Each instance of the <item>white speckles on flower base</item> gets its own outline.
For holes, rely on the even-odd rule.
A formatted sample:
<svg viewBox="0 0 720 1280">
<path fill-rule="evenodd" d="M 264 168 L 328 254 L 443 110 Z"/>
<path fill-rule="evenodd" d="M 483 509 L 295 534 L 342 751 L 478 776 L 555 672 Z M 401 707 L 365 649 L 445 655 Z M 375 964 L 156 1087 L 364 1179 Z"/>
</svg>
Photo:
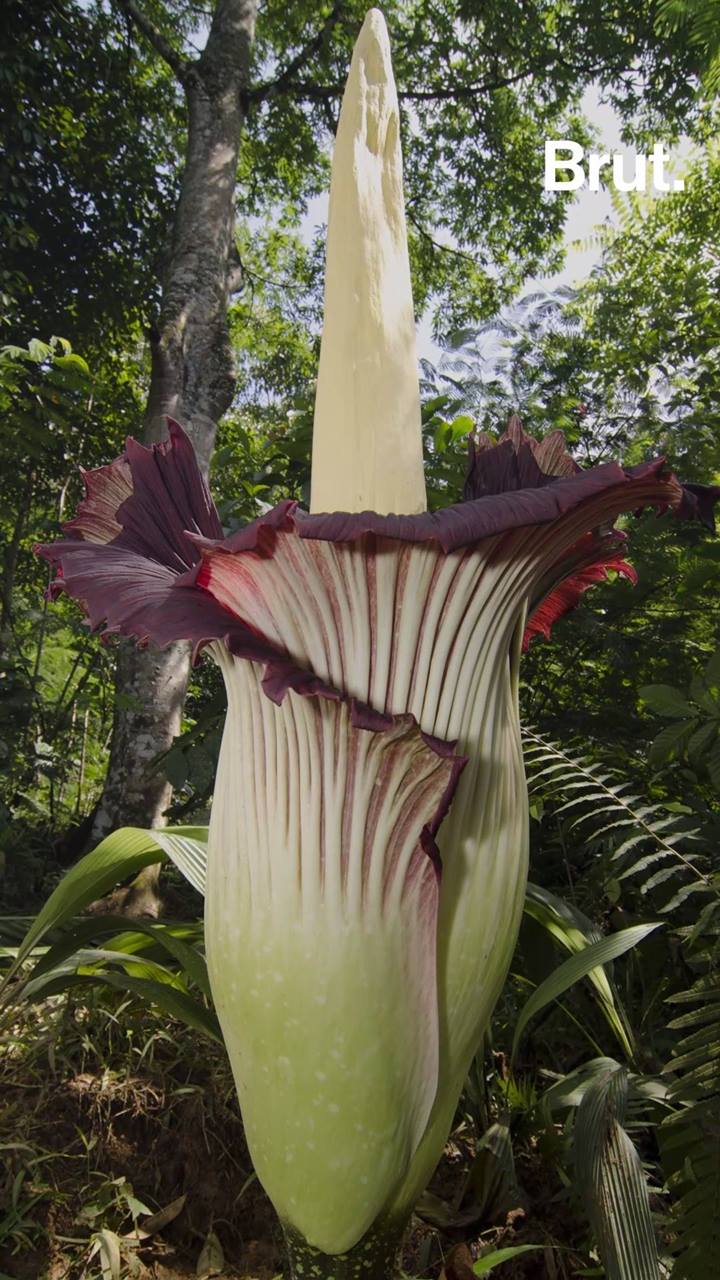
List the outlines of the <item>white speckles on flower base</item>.
<svg viewBox="0 0 720 1280">
<path fill-rule="evenodd" d="M 447 790 L 455 762 L 431 749 L 409 719 L 379 733 L 353 726 L 348 705 L 289 693 L 279 708 L 260 689 L 261 670 L 223 655 L 229 706 L 213 809 L 206 904 L 208 962 L 215 1000 L 235 1074 L 250 1150 L 259 1176 L 281 1215 L 326 1253 L 346 1250 L 367 1230 L 402 1177 L 424 1131 L 435 1094 L 437 1062 L 437 1010 L 434 933 L 438 886 L 434 866 L 417 841 Z M 382 888 L 384 876 L 399 889 L 392 902 Z M 247 764 L 259 755 L 263 765 L 256 774 Z M 362 835 L 369 826 L 376 834 L 366 848 Z"/>
</svg>

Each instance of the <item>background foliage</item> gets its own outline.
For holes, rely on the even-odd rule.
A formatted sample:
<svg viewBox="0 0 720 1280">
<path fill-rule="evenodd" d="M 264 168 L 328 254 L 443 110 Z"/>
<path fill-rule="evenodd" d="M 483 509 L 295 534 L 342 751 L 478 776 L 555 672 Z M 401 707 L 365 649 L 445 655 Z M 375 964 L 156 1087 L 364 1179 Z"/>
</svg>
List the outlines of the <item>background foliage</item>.
<svg viewBox="0 0 720 1280">
<path fill-rule="evenodd" d="M 0 523 L 3 546 L 0 681 L 0 960 L 7 975 L 34 916 L 33 946 L 4 992 L 0 1100 L 0 1270 L 12 1276 L 141 1276 L 230 1269 L 270 1280 L 279 1255 L 263 1196 L 252 1176 L 207 993 L 199 899 L 157 844 L 138 833 L 113 840 L 102 880 L 61 880 L 80 855 L 103 776 L 111 722 L 113 647 L 90 640 L 72 604 L 42 602 L 48 578 L 31 545 L 53 534 L 80 494 L 78 470 L 112 458 L 141 419 L 148 378 L 147 345 L 177 189 L 185 122 L 173 76 L 136 31 L 121 0 L 55 0 L 51 5 L 6 5 L 0 58 L 1 186 Z M 648 514 L 625 522 L 640 583 L 601 586 L 524 660 L 522 699 L 532 797 L 533 880 L 514 968 L 468 1082 L 445 1162 L 422 1205 L 406 1258 L 408 1274 L 456 1279 L 497 1266 L 501 1275 L 703 1278 L 719 1270 L 718 792 L 720 788 L 720 546 L 704 530 Z M 416 304 L 446 343 L 441 357 L 422 368 L 427 475 L 431 507 L 460 497 L 468 431 L 498 429 L 516 411 L 532 432 L 561 427 L 582 463 L 664 452 L 686 480 L 720 478 L 720 156 L 717 145 L 717 43 L 713 4 L 535 0 L 519 3 L 390 2 L 386 6 L 400 91 Z M 213 461 L 212 483 L 224 525 L 233 530 L 285 495 L 306 499 L 322 281 L 322 232 L 312 230 L 350 49 L 365 6 L 267 2 L 261 9 L 237 187 L 237 286 L 230 315 L 239 386 Z M 592 84 L 613 104 L 628 140 L 691 138 L 695 148 L 682 194 L 617 198 L 615 225 L 599 230 L 600 265 L 580 288 L 527 292 L 526 283 L 559 265 L 566 208 L 536 181 L 545 136 L 592 137 L 581 95 Z M 170 821 L 199 824 L 182 839 L 203 839 L 225 702 L 210 664 L 196 670 L 181 737 L 158 764 L 176 786 Z M 163 920 L 127 920 L 120 890 L 97 912 L 91 902 L 161 853 L 165 860 Z M 201 45 L 208 12 L 193 0 L 147 0 L 145 11 L 178 50 Z M 333 12 L 329 34 L 296 71 L 297 58 Z M 66 895 L 61 916 L 35 915 L 52 890 Z"/>
</svg>

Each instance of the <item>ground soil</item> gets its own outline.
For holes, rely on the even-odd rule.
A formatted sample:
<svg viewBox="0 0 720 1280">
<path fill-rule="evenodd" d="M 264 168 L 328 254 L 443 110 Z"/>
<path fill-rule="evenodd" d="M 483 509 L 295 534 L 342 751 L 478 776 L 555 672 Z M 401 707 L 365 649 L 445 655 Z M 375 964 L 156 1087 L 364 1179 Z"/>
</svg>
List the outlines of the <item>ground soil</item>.
<svg viewBox="0 0 720 1280">
<path fill-rule="evenodd" d="M 134 1025 L 128 1013 L 103 1027 L 104 1042 L 98 1045 L 97 1012 L 64 1011 L 61 1024 L 18 1026 L 18 1034 L 29 1038 L 0 1060 L 0 1150 L 6 1161 L 0 1172 L 0 1280 L 102 1280 L 99 1258 L 89 1261 L 92 1235 L 103 1227 L 116 1232 L 122 1242 L 126 1280 L 187 1280 L 198 1275 L 198 1261 L 211 1231 L 222 1248 L 213 1274 L 229 1280 L 273 1280 L 282 1273 L 282 1244 L 274 1212 L 252 1171 L 230 1074 L 221 1048 L 193 1038 L 182 1028 L 155 1030 L 148 1044 L 148 1023 Z M 498 1280 L 567 1280 L 575 1274 L 567 1245 L 578 1237 L 578 1224 L 539 1160 L 529 1147 L 519 1172 L 525 1192 L 520 1203 L 497 1204 L 490 1219 L 474 1216 L 466 1179 L 474 1154 L 472 1136 L 461 1131 L 450 1144 L 430 1191 L 451 1216 L 441 1229 L 416 1217 L 408 1234 L 404 1263 L 408 1276 L 438 1277 L 452 1250 L 465 1243 L 475 1257 L 481 1246 L 529 1243 L 548 1246 L 500 1269 Z M 134 1247 L 127 1238 L 133 1230 L 128 1194 L 155 1212 L 186 1196 L 176 1217 Z M 457 1271 L 448 1266 L 446 1280 L 463 1277 L 459 1259 Z M 562 1242 L 564 1253 L 551 1249 Z"/>
</svg>

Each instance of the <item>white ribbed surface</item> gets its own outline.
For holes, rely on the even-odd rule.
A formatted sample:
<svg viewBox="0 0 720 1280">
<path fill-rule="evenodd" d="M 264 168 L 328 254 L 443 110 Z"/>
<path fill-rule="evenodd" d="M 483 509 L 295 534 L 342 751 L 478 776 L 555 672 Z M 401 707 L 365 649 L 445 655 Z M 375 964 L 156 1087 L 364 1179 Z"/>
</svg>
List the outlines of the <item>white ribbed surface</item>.
<svg viewBox="0 0 720 1280">
<path fill-rule="evenodd" d="M 206 898 L 206 944 L 213 994 L 236 1079 L 250 1149 L 257 1172 L 281 1215 L 324 1253 L 347 1250 L 368 1229 L 401 1180 L 425 1130 L 437 1091 L 438 1043 L 436 964 L 437 875 L 417 840 L 446 792 L 454 763 L 431 749 L 409 719 L 379 733 L 352 726 L 348 704 L 289 693 L 279 708 L 260 690 L 261 669 L 217 649 L 228 689 L 229 707 L 212 812 Z"/>
</svg>

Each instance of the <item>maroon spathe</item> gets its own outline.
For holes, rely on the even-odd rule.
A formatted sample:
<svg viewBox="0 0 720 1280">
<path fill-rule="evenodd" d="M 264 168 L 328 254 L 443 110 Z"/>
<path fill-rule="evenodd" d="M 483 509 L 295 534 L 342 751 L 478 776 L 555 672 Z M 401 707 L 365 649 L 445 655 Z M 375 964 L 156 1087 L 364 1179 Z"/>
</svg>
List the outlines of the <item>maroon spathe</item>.
<svg viewBox="0 0 720 1280">
<path fill-rule="evenodd" d="M 289 687 L 306 694 L 339 695 L 210 594 L 208 566 L 214 555 L 272 558 L 275 553 L 278 533 L 291 533 L 303 539 L 338 542 L 434 543 L 446 554 L 516 530 L 550 523 L 587 509 L 586 532 L 563 562 L 543 598 L 534 602 L 526 639 L 539 632 L 547 635 L 554 620 L 577 603 L 584 590 L 612 570 L 634 576 L 619 550 L 624 536 L 608 527 L 620 511 L 648 506 L 711 523 L 720 488 L 681 484 L 659 459 L 626 470 L 614 462 L 581 471 L 567 453 L 559 431 L 538 442 L 525 434 L 517 419 L 511 419 L 507 432 L 496 445 L 484 436 L 471 445 L 466 500 L 439 512 L 411 516 L 350 513 L 306 514 L 294 501 L 285 501 L 226 539 L 187 435 L 177 423 L 169 421 L 169 439 L 148 449 L 130 438 L 122 458 L 85 476 L 86 492 L 75 518 L 64 526 L 65 539 L 35 549 L 59 568 L 53 591 L 64 591 L 82 603 L 91 627 L 126 634 L 160 647 L 181 639 L 192 642 L 195 658 L 204 645 L 220 639 L 236 656 L 267 664 L 264 688 L 278 702 Z"/>
</svg>

